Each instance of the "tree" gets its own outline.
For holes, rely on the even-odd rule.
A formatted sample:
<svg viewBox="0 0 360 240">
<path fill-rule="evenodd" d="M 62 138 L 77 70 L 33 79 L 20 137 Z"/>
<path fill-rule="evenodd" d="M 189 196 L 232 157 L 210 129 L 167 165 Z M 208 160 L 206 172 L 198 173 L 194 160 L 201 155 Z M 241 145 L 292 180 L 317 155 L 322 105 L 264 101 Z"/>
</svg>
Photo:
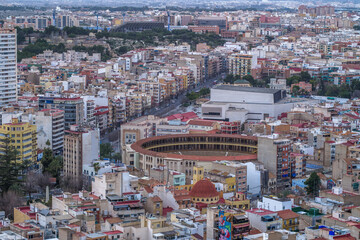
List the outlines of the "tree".
<svg viewBox="0 0 360 240">
<path fill-rule="evenodd" d="M 357 79 L 353 80 L 352 79 L 350 87 L 353 91 L 356 90 L 360 90 L 360 81 Z"/>
<path fill-rule="evenodd" d="M 293 76 L 289 78 L 288 77 L 286 81 L 288 86 L 290 86 L 295 83 L 298 83 L 301 79 L 300 77 L 295 75 L 296 76 Z"/>
<path fill-rule="evenodd" d="M 130 47 L 126 46 L 122 46 L 118 48 L 117 47 L 116 52 L 117 54 L 121 55 L 128 52 L 130 49 Z"/>
<path fill-rule="evenodd" d="M 22 44 L 25 40 L 25 35 L 21 28 L 17 26 L 15 27 L 17 31 L 17 44 Z"/>
<path fill-rule="evenodd" d="M 270 83 L 270 79 L 273 78 L 275 78 L 275 76 L 271 75 L 273 76 L 267 76 L 262 78 L 263 83 L 264 81 L 265 87 L 268 87 Z"/>
<path fill-rule="evenodd" d="M 5 212 L 5 216 L 7 216 L 11 214 L 13 214 L 14 208 L 23 205 L 23 201 L 20 194 L 14 191 L 10 191 L 12 190 L 5 192 L 4 191 L 0 197 L 0 210 L 6 211 Z"/>
<path fill-rule="evenodd" d="M 2 194 L 8 191 L 11 186 L 17 184 L 21 183 L 21 165 L 17 163 L 17 152 L 14 146 L 11 145 L 11 138 L 7 138 L 3 139 L 0 143 L 2 148 L 3 154 L 0 155 L 0 189 Z"/>
<path fill-rule="evenodd" d="M 312 85 L 312 91 L 315 91 L 318 84 L 318 80 L 316 79 L 311 79 L 310 82 Z"/>
<path fill-rule="evenodd" d="M 60 179 L 59 179 L 63 165 L 63 160 L 62 156 L 57 156 L 53 158 L 53 159 L 46 170 L 46 172 L 50 174 L 51 176 L 56 178 L 58 183 Z"/>
<path fill-rule="evenodd" d="M 52 176 L 48 174 L 50 173 L 43 173 L 45 174 L 39 173 L 41 174 L 37 174 L 37 180 L 38 188 L 41 192 L 45 192 L 46 191 L 46 187 L 51 185 L 51 183 L 50 178 Z"/>
<path fill-rule="evenodd" d="M 209 94 L 210 94 L 210 89 L 208 88 L 202 88 L 199 92 L 201 96 L 205 96 Z"/>
<path fill-rule="evenodd" d="M 347 84 L 341 84 L 339 88 L 339 91 L 338 96 L 342 98 L 351 98 L 351 91 L 353 90 L 351 90 L 349 85 Z"/>
<path fill-rule="evenodd" d="M 298 95 L 303 96 L 308 96 L 311 94 L 309 92 L 304 89 L 300 89 L 298 92 Z"/>
<path fill-rule="evenodd" d="M 22 188 L 23 191 L 28 194 L 29 199 L 27 200 L 32 201 L 32 197 L 31 195 L 32 193 L 41 192 L 45 192 L 47 186 L 50 186 L 50 177 L 48 173 L 43 174 L 41 173 L 40 173 L 31 172 L 26 175 L 25 180 L 23 183 Z"/>
<path fill-rule="evenodd" d="M 251 83 L 255 81 L 256 80 L 252 77 L 254 76 L 248 75 L 246 75 L 242 78 L 245 80 L 249 81 Z"/>
<path fill-rule="evenodd" d="M 273 39 L 274 41 L 274 37 L 269 35 L 265 36 L 265 39 L 268 40 L 266 41 L 270 43 Z"/>
<path fill-rule="evenodd" d="M 94 164 L 93 162 L 93 166 L 96 176 L 98 173 L 98 172 L 100 169 L 101 168 L 99 162 L 95 162 Z"/>
<path fill-rule="evenodd" d="M 30 202 L 32 199 L 32 198 L 31 194 L 38 191 L 36 190 L 39 190 L 38 183 L 38 176 L 34 173 L 29 173 L 28 175 L 27 173 L 25 180 L 23 184 L 23 188 L 24 192 L 28 194 L 29 200 Z"/>
<path fill-rule="evenodd" d="M 311 76 L 308 72 L 304 71 L 303 71 L 300 73 L 300 77 L 301 81 L 309 82 L 311 80 Z"/>
<path fill-rule="evenodd" d="M 294 86 L 293 86 L 292 90 L 292 94 L 293 96 L 297 96 L 299 93 L 300 87 L 296 85 Z"/>
<path fill-rule="evenodd" d="M 319 95 L 323 95 L 325 94 L 325 90 L 326 90 L 325 84 L 323 79 L 320 79 L 319 82 L 319 88 L 317 94 Z"/>
<path fill-rule="evenodd" d="M 250 86 L 256 87 L 260 85 L 258 81 L 253 78 L 253 76 L 249 75 L 247 75 L 242 78 L 247 81 L 252 85 Z"/>
<path fill-rule="evenodd" d="M 225 83 L 232 84 L 235 82 L 236 78 L 234 75 L 230 74 L 226 76 L 224 80 Z"/>
<path fill-rule="evenodd" d="M 100 156 L 102 159 L 105 158 L 110 158 L 111 160 L 112 154 L 114 151 L 110 143 L 101 143 L 100 146 Z"/>
<path fill-rule="evenodd" d="M 339 94 L 339 88 L 337 86 L 333 85 L 327 85 L 325 89 L 326 89 L 325 94 L 325 96 L 330 96 L 337 97 Z"/>
<path fill-rule="evenodd" d="M 119 153 L 115 153 L 112 157 L 116 162 L 120 161 L 120 163 L 122 159 L 122 155 Z"/>
<path fill-rule="evenodd" d="M 306 189 L 308 195 L 312 197 L 317 197 L 319 193 L 320 187 L 320 178 L 316 172 L 312 172 L 310 176 L 305 182 L 304 181 L 305 185 L 307 185 L 305 189 Z"/>
<path fill-rule="evenodd" d="M 186 96 L 189 101 L 193 101 L 200 97 L 200 94 L 195 92 L 189 92 L 191 93 L 187 93 Z"/>
<path fill-rule="evenodd" d="M 84 179 L 82 178 L 78 179 L 72 176 L 63 176 L 60 183 L 61 183 L 61 187 L 63 191 L 70 192 L 76 192 L 82 189 L 83 185 L 83 183 Z"/>
<path fill-rule="evenodd" d="M 47 172 L 49 167 L 51 163 L 54 159 L 54 157 L 52 149 L 50 148 L 50 144 L 51 145 L 49 140 L 48 139 L 46 143 L 47 147 L 44 148 L 43 156 L 41 160 L 41 161 L 43 172 Z"/>
<path fill-rule="evenodd" d="M 50 26 L 45 28 L 44 35 L 45 33 L 48 37 L 49 36 L 53 33 L 60 33 L 61 31 L 60 29 L 55 27 L 56 26 L 51 25 Z"/>
</svg>

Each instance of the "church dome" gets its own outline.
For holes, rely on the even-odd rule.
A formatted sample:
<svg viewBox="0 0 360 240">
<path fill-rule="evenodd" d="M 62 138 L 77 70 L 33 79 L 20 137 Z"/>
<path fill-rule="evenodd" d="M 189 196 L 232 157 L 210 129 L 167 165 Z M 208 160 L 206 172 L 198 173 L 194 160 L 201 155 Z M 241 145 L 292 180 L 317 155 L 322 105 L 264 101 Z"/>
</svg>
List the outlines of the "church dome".
<svg viewBox="0 0 360 240">
<path fill-rule="evenodd" d="M 219 194 L 216 189 L 214 184 L 210 181 L 206 179 L 205 179 L 198 181 L 193 187 L 190 192 L 189 195 L 194 198 L 205 198 L 218 197 L 219 195 Z"/>
</svg>

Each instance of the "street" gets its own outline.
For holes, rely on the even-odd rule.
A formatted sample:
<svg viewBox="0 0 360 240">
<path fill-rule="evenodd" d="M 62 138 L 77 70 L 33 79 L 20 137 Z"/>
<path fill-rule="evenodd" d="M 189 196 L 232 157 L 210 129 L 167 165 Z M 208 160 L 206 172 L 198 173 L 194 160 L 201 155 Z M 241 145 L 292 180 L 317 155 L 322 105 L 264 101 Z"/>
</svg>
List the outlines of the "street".
<svg viewBox="0 0 360 240">
<path fill-rule="evenodd" d="M 154 107 L 147 111 L 145 111 L 144 115 L 155 115 L 161 117 L 165 117 L 169 115 L 177 113 L 174 111 L 179 107 L 185 102 L 186 102 L 186 93 L 194 91 L 198 91 L 203 88 L 210 88 L 214 85 L 214 81 L 217 81 L 222 80 L 222 75 L 217 76 L 217 77 L 209 79 L 206 81 L 200 84 L 194 88 L 185 92 L 181 95 L 180 95 L 175 99 L 170 100 L 166 103 L 164 103 L 157 107 Z M 114 131 L 117 132 L 117 136 L 120 138 L 119 128 L 112 131 L 112 132 L 104 134 L 101 138 L 101 143 L 108 143 L 110 142 L 115 152 L 120 152 L 120 146 L 119 139 L 112 141 L 109 140 L 109 136 L 112 134 L 115 134 Z"/>
<path fill-rule="evenodd" d="M 145 112 L 145 115 L 155 115 L 160 117 L 164 117 L 168 116 L 171 111 L 177 108 L 181 105 L 186 101 L 186 93 L 194 91 L 198 91 L 203 88 L 210 88 L 214 85 L 214 81 L 217 81 L 221 79 L 221 75 L 218 76 L 210 79 L 200 84 L 194 88 L 185 92 L 181 95 L 180 95 L 175 99 L 171 101 L 175 101 L 176 102 L 166 104 L 162 104 L 164 105 L 158 107 L 154 107 L 149 111 Z"/>
</svg>

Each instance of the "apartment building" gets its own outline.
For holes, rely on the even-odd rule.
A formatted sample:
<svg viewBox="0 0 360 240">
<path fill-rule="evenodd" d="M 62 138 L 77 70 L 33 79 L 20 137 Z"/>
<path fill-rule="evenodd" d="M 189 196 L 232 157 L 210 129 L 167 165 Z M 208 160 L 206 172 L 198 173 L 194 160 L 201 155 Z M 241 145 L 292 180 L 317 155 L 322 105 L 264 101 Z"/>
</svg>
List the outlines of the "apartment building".
<svg viewBox="0 0 360 240">
<path fill-rule="evenodd" d="M 233 75 L 237 75 L 238 76 L 243 77 L 247 75 L 251 75 L 252 61 L 253 55 L 241 54 L 236 53 L 228 56 L 228 73 Z"/>
<path fill-rule="evenodd" d="M 231 232 L 229 232 L 231 239 L 242 239 L 242 235 L 246 234 L 250 231 L 250 227 L 249 218 L 245 214 L 243 210 L 235 208 L 231 209 L 222 209 L 218 207 L 211 207 L 207 209 L 206 230 L 206 235 L 207 239 L 218 239 L 220 236 L 220 239 L 226 237 L 223 234 L 227 231 L 223 231 L 230 228 Z"/>
<path fill-rule="evenodd" d="M 51 148 L 54 153 L 61 153 L 63 149 L 64 133 L 64 126 L 65 122 L 64 115 L 64 111 L 57 109 L 44 109 L 36 113 L 37 138 L 38 136 L 38 148 L 43 149 L 47 147 Z M 49 141 L 50 145 L 47 145 L 47 141 Z"/>
<path fill-rule="evenodd" d="M 270 173 L 276 175 L 277 179 L 277 188 L 285 188 L 290 186 L 290 180 L 291 166 L 290 161 L 291 141 L 288 139 L 281 139 L 276 135 L 270 135 L 272 136 L 258 137 L 258 158 L 259 162 L 263 163 L 265 168 L 269 170 Z"/>
<path fill-rule="evenodd" d="M 0 78 L 0 106 L 5 106 L 10 103 L 17 101 L 17 58 L 16 29 L 1 29 L 0 32 L 0 73 L 1 71 Z"/>
<path fill-rule="evenodd" d="M 84 122 L 84 104 L 83 100 L 79 97 L 73 98 L 65 98 L 49 96 L 40 96 L 39 99 L 39 110 L 48 109 L 59 109 L 64 111 L 65 127 L 65 129 L 69 129 L 71 125 L 77 124 L 78 125 Z"/>
<path fill-rule="evenodd" d="M 101 174 L 103 175 L 98 175 L 93 177 L 92 186 L 92 190 L 93 194 L 101 198 L 101 199 L 105 199 L 108 196 L 113 195 L 122 196 L 124 192 L 125 193 L 130 192 L 132 191 L 130 187 L 130 179 L 129 172 L 127 171 L 116 171 L 116 172 Z"/>
<path fill-rule="evenodd" d="M 83 170 L 83 165 L 90 165 L 94 161 L 99 159 L 100 149 L 100 134 L 98 129 L 85 128 L 85 127 L 74 125 L 70 127 L 70 129 L 65 131 L 64 141 L 63 156 L 63 160 L 64 176 L 70 178 L 76 184 L 81 182 Z"/>
<path fill-rule="evenodd" d="M 10 144 L 16 148 L 17 152 L 17 160 L 20 161 L 29 160 L 27 161 L 36 162 L 37 160 L 37 135 L 36 126 L 31 124 L 27 122 L 19 122 L 17 118 L 13 118 L 11 123 L 3 124 L 0 129 L 0 139 L 4 139 L 8 137 L 11 139 Z M 4 149 L 5 148 L 1 147 L 0 150 L 3 154 Z"/>
</svg>

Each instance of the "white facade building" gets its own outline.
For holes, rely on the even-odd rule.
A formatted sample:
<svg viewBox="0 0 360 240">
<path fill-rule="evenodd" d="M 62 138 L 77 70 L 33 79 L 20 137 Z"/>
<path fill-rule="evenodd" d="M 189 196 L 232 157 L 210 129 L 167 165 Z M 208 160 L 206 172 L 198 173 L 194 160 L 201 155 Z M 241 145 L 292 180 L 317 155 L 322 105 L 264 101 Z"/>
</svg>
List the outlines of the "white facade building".
<svg viewBox="0 0 360 240">
<path fill-rule="evenodd" d="M 292 208 L 292 201 L 288 199 L 281 199 L 274 197 L 266 197 L 264 196 L 261 203 L 259 200 L 257 207 L 260 208 L 272 211 L 278 211 L 287 210 L 291 210 Z"/>
<path fill-rule="evenodd" d="M 17 101 L 17 56 L 16 33 L 16 29 L 1 29 L 0 32 L 0 93 L 0 106 L 4 106 L 9 103 Z"/>
<path fill-rule="evenodd" d="M 285 90 L 262 88 L 248 87 L 244 87 L 228 85 L 218 85 L 211 89 L 210 100 L 202 105 L 202 117 L 206 119 L 232 121 L 260 121 L 265 119 L 268 117 L 276 117 L 285 112 L 289 112 L 296 104 L 309 102 L 308 100 L 287 98 Z"/>
<path fill-rule="evenodd" d="M 56 109 L 44 109 L 36 113 L 38 114 L 36 116 L 37 135 L 38 139 L 37 144 L 38 142 L 38 148 L 43 149 L 47 147 L 51 148 L 54 153 L 58 153 L 62 152 L 63 148 L 64 136 L 64 126 L 65 122 L 64 115 L 64 111 Z M 50 141 L 50 146 L 47 146 L 47 141 Z"/>
</svg>

